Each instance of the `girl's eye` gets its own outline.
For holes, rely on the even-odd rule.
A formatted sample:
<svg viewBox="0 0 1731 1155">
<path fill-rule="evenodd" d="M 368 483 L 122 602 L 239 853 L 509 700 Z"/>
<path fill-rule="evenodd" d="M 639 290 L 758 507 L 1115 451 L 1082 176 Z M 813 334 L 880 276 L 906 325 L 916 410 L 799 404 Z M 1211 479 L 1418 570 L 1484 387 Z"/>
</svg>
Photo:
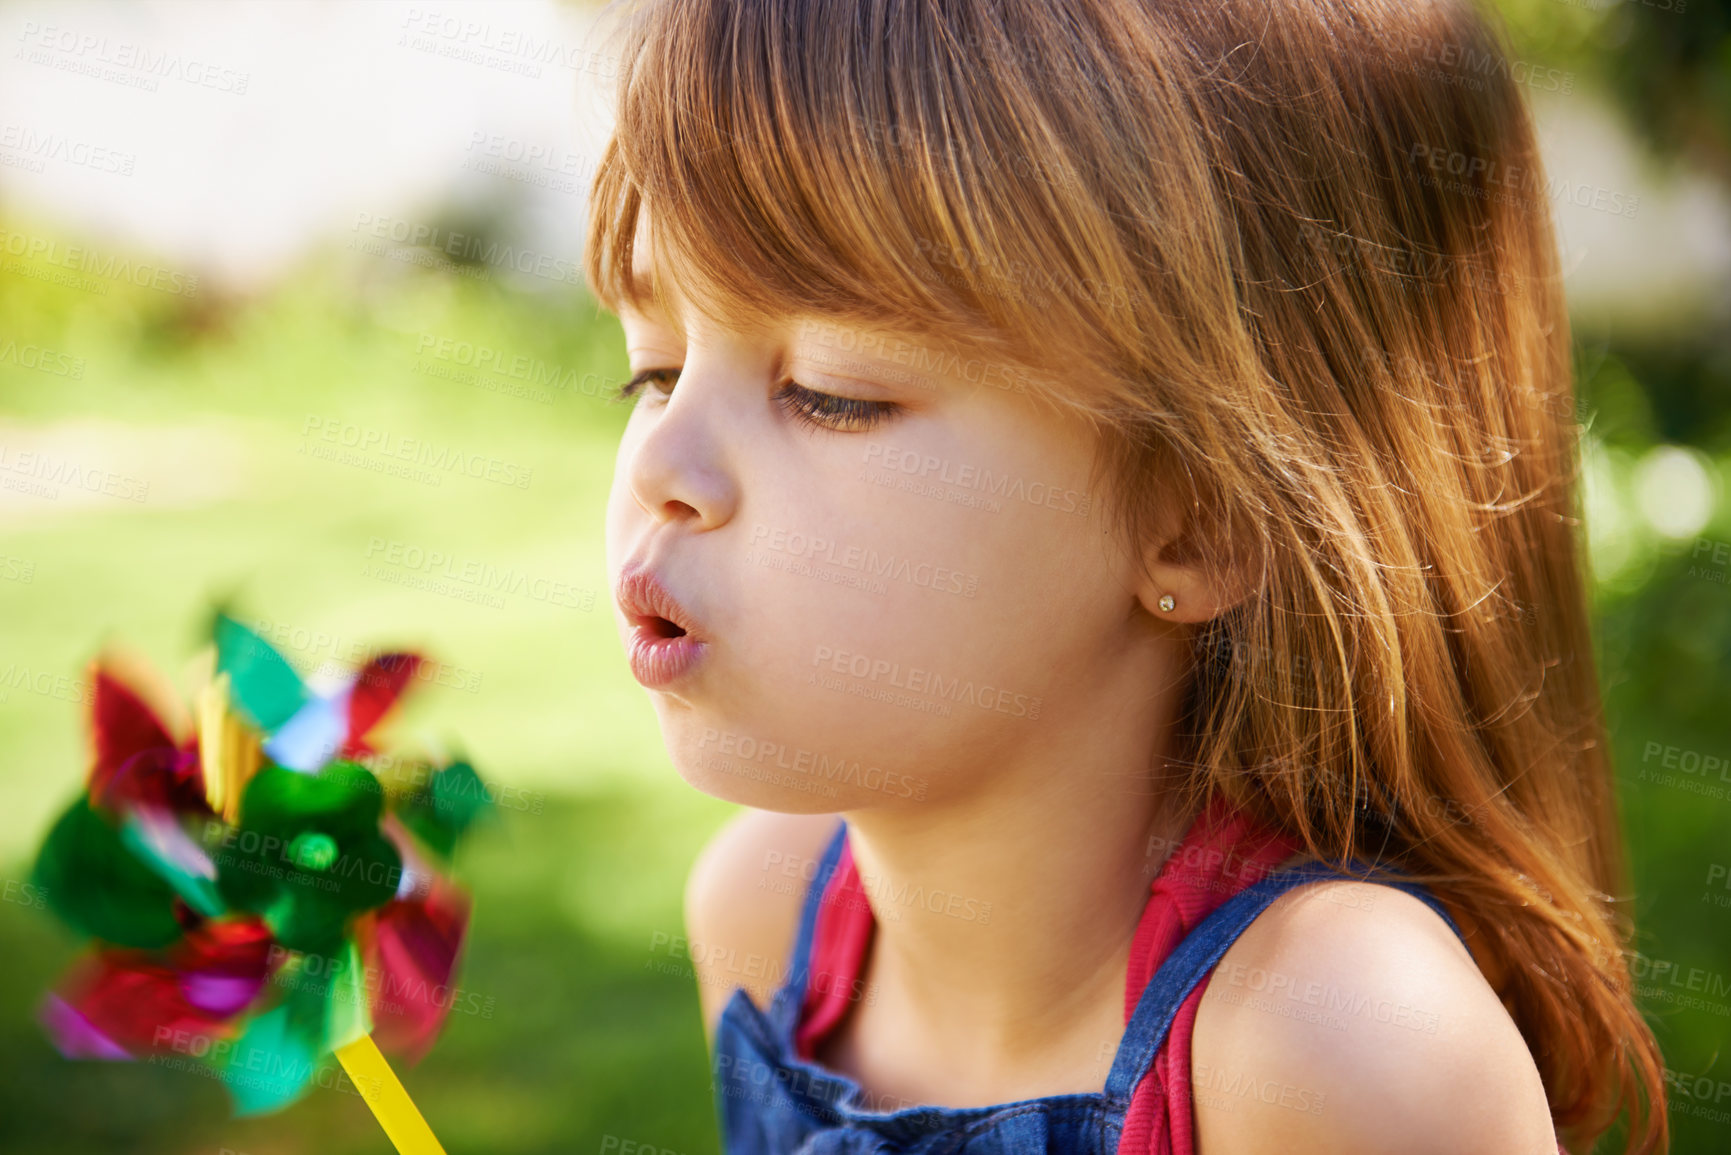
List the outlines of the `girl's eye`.
<svg viewBox="0 0 1731 1155">
<path fill-rule="evenodd" d="M 896 403 L 837 396 L 812 390 L 789 380 L 776 395 L 798 420 L 818 428 L 852 431 L 863 431 L 875 427 L 899 409 Z"/>
<path fill-rule="evenodd" d="M 613 397 L 614 401 L 623 401 L 634 397 L 640 392 L 644 385 L 653 382 L 665 382 L 664 392 L 670 392 L 673 384 L 677 379 L 680 370 L 671 368 L 650 368 L 639 372 L 617 389 Z"/>
<path fill-rule="evenodd" d="M 835 430 L 862 431 L 874 427 L 900 409 L 896 403 L 845 397 L 819 392 L 789 380 L 777 393 L 777 399 L 799 420 L 814 427 Z M 672 368 L 650 368 L 638 373 L 616 391 L 614 400 L 625 400 L 636 396 L 646 384 L 658 384 L 664 394 L 670 394 L 681 370 Z"/>
</svg>

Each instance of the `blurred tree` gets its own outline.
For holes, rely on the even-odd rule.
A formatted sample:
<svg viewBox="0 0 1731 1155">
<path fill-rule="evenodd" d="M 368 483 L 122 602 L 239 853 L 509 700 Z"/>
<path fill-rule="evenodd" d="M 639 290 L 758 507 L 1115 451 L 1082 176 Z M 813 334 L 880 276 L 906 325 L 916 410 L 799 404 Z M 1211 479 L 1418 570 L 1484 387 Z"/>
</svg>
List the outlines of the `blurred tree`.
<svg viewBox="0 0 1731 1155">
<path fill-rule="evenodd" d="M 1613 94 L 1642 134 L 1659 151 L 1681 155 L 1731 186 L 1731 0 L 1624 0 L 1606 13 L 1596 32 L 1600 50 L 1594 54 Z"/>
</svg>

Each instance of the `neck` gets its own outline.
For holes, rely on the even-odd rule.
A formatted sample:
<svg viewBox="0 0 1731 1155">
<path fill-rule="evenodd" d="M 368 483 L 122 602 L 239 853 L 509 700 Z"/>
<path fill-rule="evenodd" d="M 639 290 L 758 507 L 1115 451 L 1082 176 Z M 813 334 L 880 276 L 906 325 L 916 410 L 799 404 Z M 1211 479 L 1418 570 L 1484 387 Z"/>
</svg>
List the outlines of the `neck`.
<svg viewBox="0 0 1731 1155">
<path fill-rule="evenodd" d="M 915 1036 L 906 1043 L 938 1061 L 947 1053 L 967 1062 L 985 1084 L 1038 1069 L 1044 1056 L 1084 1046 L 1079 1035 L 1109 1031 L 1108 1057 L 1121 1033 L 1129 949 L 1155 874 L 1193 819 L 1147 772 L 1149 750 L 1165 750 L 1165 719 L 1148 732 L 1128 734 L 1092 719 L 1090 724 L 1019 749 L 982 796 L 926 801 L 913 808 L 848 812 L 850 847 L 877 924 L 864 979 L 893 1011 L 877 1012 Z"/>
</svg>

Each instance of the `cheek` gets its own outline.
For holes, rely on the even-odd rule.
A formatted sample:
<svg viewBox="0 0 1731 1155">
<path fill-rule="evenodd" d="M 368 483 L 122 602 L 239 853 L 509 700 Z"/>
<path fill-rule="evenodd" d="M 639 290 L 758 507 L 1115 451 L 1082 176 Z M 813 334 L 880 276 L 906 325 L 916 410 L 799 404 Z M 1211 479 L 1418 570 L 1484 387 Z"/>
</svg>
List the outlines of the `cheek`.
<svg viewBox="0 0 1731 1155">
<path fill-rule="evenodd" d="M 1056 659 L 1070 666 L 1122 618 L 1130 599 L 1111 560 L 1096 501 L 1087 490 L 1087 456 L 1078 448 L 1043 444 L 1040 430 L 1006 423 L 971 441 L 901 437 L 872 454 L 863 440 L 845 453 L 845 467 L 809 471 L 757 492 L 775 495 L 772 508 L 759 502 L 748 571 L 764 584 L 760 597 L 778 613 L 761 638 L 779 640 L 781 652 L 796 654 L 802 671 L 823 654 L 864 653 L 874 662 L 948 664 L 950 676 L 1038 681 Z"/>
<path fill-rule="evenodd" d="M 925 492 L 903 490 L 885 522 L 911 559 L 931 563 L 942 582 L 905 608 L 912 634 L 925 649 L 948 654 L 953 674 L 1028 696 L 1049 697 L 1063 679 L 1088 678 L 1091 667 L 1114 649 L 1134 599 L 1096 497 L 1088 491 L 1086 457 L 977 451 L 966 458 L 990 470 L 990 481 L 929 486 Z"/>
<path fill-rule="evenodd" d="M 617 481 L 609 495 L 605 509 L 604 544 L 609 582 L 617 578 L 626 552 L 629 547 L 620 499 L 619 487 Z"/>
<path fill-rule="evenodd" d="M 1103 534 L 1089 494 L 1054 470 L 1006 474 L 1009 480 L 991 490 L 942 487 L 907 506 L 897 519 L 910 556 L 942 568 L 949 576 L 950 604 L 979 631 L 1024 630 L 1049 631 L 1114 591 L 1121 581 L 1107 551 L 1111 541 Z"/>
<path fill-rule="evenodd" d="M 1039 722 L 1048 654 L 1059 639 L 1051 624 L 1011 610 L 1007 581 L 990 586 L 949 562 L 959 542 L 929 556 L 907 546 L 885 527 L 870 537 L 870 548 L 858 565 L 847 563 L 839 531 L 835 546 L 790 537 L 777 549 L 760 545 L 747 555 L 749 620 L 741 623 L 742 646 L 733 652 L 742 673 L 712 714 L 757 741 L 930 777 L 932 790 L 957 781 L 992 751 L 1010 749 Z"/>
<path fill-rule="evenodd" d="M 850 565 L 839 526 L 829 539 L 792 534 L 762 536 L 711 577 L 710 595 L 728 608 L 713 677 L 692 697 L 692 708 L 662 710 L 662 735 L 683 778 L 702 791 L 740 803 L 791 812 L 902 804 L 924 799 L 965 774 L 960 768 L 980 747 L 979 734 L 1003 733 L 1003 717 L 985 718 L 974 705 L 979 664 L 967 658 L 974 616 L 957 611 L 956 598 L 914 584 L 890 542 L 869 539 L 870 553 Z"/>
<path fill-rule="evenodd" d="M 632 439 L 627 431 L 616 454 L 614 469 L 605 509 L 605 533 L 607 549 L 616 566 L 619 553 L 625 546 L 624 537 L 634 513 L 640 514 L 631 492 L 628 472 L 631 459 Z"/>
</svg>

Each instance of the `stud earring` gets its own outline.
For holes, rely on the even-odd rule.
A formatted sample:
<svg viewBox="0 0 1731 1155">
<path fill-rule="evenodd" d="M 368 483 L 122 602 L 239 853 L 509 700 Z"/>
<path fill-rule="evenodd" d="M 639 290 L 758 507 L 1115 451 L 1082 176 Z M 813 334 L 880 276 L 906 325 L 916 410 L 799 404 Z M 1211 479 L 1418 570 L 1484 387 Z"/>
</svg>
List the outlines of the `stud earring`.
<svg viewBox="0 0 1731 1155">
<path fill-rule="evenodd" d="M 1169 592 L 1160 598 L 1158 604 L 1160 610 L 1164 612 L 1170 612 L 1175 606 L 1175 599 Z"/>
</svg>

